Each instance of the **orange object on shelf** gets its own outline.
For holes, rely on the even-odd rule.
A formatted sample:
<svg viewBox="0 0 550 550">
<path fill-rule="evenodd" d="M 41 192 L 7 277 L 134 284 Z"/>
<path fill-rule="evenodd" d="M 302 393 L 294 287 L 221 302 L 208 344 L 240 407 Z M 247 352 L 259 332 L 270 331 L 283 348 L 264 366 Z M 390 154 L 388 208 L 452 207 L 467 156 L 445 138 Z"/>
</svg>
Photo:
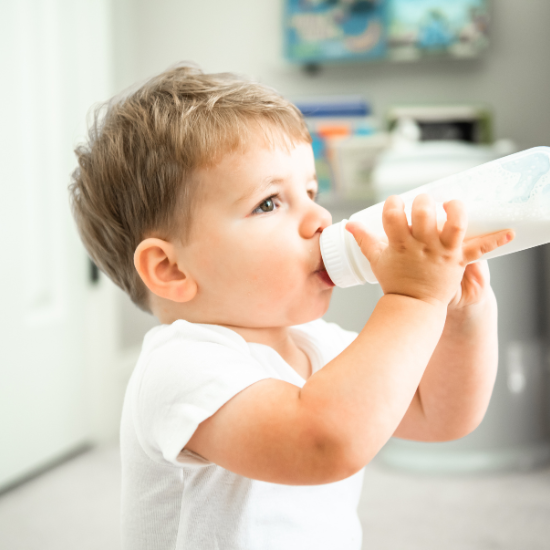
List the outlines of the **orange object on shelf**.
<svg viewBox="0 0 550 550">
<path fill-rule="evenodd" d="M 316 131 L 320 137 L 326 138 L 337 137 L 343 137 L 351 135 L 353 132 L 351 127 L 347 124 L 345 125 L 319 125 L 316 129 Z"/>
</svg>

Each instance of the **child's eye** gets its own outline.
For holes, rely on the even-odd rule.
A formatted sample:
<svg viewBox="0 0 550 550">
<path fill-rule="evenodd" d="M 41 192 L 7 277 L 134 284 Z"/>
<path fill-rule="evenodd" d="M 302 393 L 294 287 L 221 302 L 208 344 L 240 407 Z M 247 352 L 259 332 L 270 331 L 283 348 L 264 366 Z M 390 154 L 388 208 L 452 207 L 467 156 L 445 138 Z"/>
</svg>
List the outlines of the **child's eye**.
<svg viewBox="0 0 550 550">
<path fill-rule="evenodd" d="M 275 204 L 274 200 L 279 196 L 277 195 L 272 195 L 263 201 L 253 212 L 253 214 L 259 213 L 258 214 L 271 212 L 275 210 Z"/>
</svg>

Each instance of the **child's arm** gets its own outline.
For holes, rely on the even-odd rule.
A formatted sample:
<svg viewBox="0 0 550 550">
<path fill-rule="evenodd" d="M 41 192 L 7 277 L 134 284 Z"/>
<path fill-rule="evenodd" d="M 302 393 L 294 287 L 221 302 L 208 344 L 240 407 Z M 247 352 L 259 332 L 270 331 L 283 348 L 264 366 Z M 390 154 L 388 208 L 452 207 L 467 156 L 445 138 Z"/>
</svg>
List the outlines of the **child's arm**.
<svg viewBox="0 0 550 550">
<path fill-rule="evenodd" d="M 498 359 L 497 320 L 497 306 L 494 294 L 489 284 L 489 270 L 486 260 L 467 266 L 459 292 L 449 306 L 443 334 L 426 369 L 412 403 L 394 435 L 401 438 L 425 441 L 443 441 L 463 437 L 477 427 L 485 414 L 491 395 L 496 376 Z"/>
<path fill-rule="evenodd" d="M 370 461 L 395 431 L 410 405 L 425 369 L 442 334 L 448 307 L 463 276 L 465 265 L 507 241 L 504 231 L 464 244 L 465 212 L 457 201 L 447 204 L 448 219 L 440 235 L 437 229 L 433 201 L 424 195 L 414 200 L 411 229 L 408 225 L 401 200 L 394 197 L 386 201 L 383 219 L 389 243 L 378 242 L 357 224 L 347 224 L 370 262 L 385 293 L 364 328 L 352 344 L 338 356 L 309 378 L 302 389 L 279 380 L 263 380 L 240 392 L 198 427 L 186 447 L 225 468 L 251 478 L 280 483 L 302 485 L 327 483 L 348 477 Z"/>
<path fill-rule="evenodd" d="M 380 300 L 368 322 L 354 342 L 332 361 L 310 377 L 302 389 L 289 383 L 273 379 L 259 381 L 233 397 L 212 416 L 201 423 L 188 443 L 186 448 L 231 471 L 250 478 L 292 485 L 313 485 L 336 481 L 350 476 L 369 462 L 394 432 L 409 405 L 433 350 L 441 334 L 446 312 L 445 304 L 431 304 L 405 296 L 387 295 Z"/>
</svg>

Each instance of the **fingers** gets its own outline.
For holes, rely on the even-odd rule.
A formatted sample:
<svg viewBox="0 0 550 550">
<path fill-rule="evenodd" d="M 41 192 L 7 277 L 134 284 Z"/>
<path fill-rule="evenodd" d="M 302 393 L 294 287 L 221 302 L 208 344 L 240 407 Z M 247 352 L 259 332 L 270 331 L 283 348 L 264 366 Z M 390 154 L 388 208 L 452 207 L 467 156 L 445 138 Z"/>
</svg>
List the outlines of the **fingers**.
<svg viewBox="0 0 550 550">
<path fill-rule="evenodd" d="M 484 255 L 509 242 L 515 237 L 514 231 L 509 229 L 470 239 L 464 243 L 463 252 L 466 263 L 470 263 L 476 261 Z"/>
<path fill-rule="evenodd" d="M 467 215 L 463 203 L 457 200 L 453 200 L 443 204 L 443 208 L 447 214 L 447 220 L 444 225 L 440 235 L 441 243 L 447 248 L 456 248 L 462 243 L 467 227 Z"/>
<path fill-rule="evenodd" d="M 346 224 L 345 228 L 352 234 L 356 241 L 362 252 L 370 263 L 372 262 L 383 247 L 383 245 L 377 237 L 369 233 L 361 222 L 351 221 Z"/>
<path fill-rule="evenodd" d="M 404 244 L 411 234 L 406 216 L 404 210 L 404 203 L 401 197 L 395 195 L 389 197 L 384 203 L 382 219 L 383 223 L 383 227 L 389 241 L 396 245 Z"/>
<path fill-rule="evenodd" d="M 466 265 L 464 273 L 464 279 L 475 281 L 480 286 L 490 284 L 490 273 L 488 264 L 487 260 L 482 259 L 475 262 Z"/>
<path fill-rule="evenodd" d="M 414 198 L 412 206 L 411 218 L 412 226 L 412 237 L 427 244 L 431 244 L 435 242 L 439 239 L 439 234 L 437 228 L 436 212 L 434 199 L 430 196 L 426 194 L 420 194 Z"/>
<path fill-rule="evenodd" d="M 484 279 L 486 280 L 487 284 L 490 282 L 490 274 L 489 265 L 487 260 L 479 260 L 474 264 L 478 267 L 479 271 Z"/>
</svg>

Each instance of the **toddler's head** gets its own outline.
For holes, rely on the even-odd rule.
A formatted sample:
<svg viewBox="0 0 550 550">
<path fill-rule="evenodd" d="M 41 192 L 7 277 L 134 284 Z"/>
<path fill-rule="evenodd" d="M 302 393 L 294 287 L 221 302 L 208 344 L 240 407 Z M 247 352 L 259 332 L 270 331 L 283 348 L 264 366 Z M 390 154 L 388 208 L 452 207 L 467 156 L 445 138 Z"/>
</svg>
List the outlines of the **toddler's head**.
<svg viewBox="0 0 550 550">
<path fill-rule="evenodd" d="M 154 313 L 165 323 L 181 317 L 191 321 L 225 324 L 243 321 L 255 325 L 273 322 L 273 315 L 251 314 L 269 306 L 270 299 L 296 301 L 287 279 L 294 277 L 294 289 L 311 293 L 311 283 L 305 289 L 297 271 L 286 265 L 290 260 L 315 273 L 322 266 L 318 246 L 319 233 L 330 223 L 330 215 L 312 200 L 317 190 L 309 133 L 298 110 L 270 88 L 229 74 L 206 74 L 191 66 L 178 66 L 150 80 L 134 92 L 115 99 L 98 110 L 87 143 L 75 149 L 79 162 L 70 189 L 73 212 L 83 241 L 93 261 L 143 309 Z M 286 311 L 276 322 L 294 324 L 325 313 L 332 288 L 315 275 L 316 292 L 324 298 L 304 314 Z M 243 308 L 242 317 L 234 311 L 239 302 Z"/>
</svg>

